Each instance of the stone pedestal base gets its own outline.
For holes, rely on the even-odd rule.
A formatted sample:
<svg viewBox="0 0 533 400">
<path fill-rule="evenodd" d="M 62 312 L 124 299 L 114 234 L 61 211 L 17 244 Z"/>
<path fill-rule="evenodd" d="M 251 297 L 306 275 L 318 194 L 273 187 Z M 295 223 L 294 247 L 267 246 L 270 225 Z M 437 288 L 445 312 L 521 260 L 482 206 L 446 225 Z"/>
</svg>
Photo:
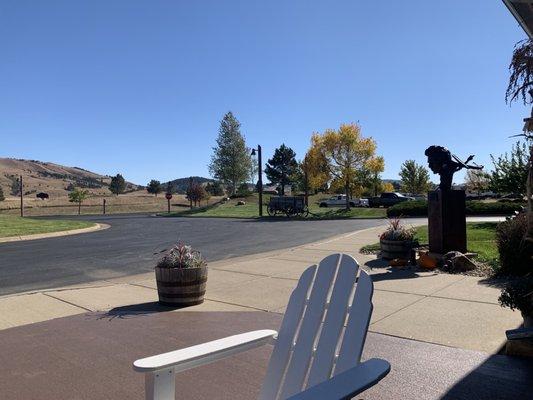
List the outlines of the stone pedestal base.
<svg viewBox="0 0 533 400">
<path fill-rule="evenodd" d="M 465 203 L 465 192 L 462 190 L 452 190 L 446 191 L 436 190 L 428 193 L 428 212 L 429 244 L 430 252 L 442 254 L 452 251 L 466 252 L 466 226 Z"/>
</svg>

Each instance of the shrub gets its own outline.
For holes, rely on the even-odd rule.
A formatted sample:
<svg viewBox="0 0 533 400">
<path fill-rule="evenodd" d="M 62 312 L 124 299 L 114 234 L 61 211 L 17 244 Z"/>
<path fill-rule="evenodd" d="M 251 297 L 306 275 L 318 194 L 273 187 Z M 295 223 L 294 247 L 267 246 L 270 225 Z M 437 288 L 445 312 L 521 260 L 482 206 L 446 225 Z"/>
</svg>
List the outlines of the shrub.
<svg viewBox="0 0 533 400">
<path fill-rule="evenodd" d="M 529 274 L 529 275 L 508 283 L 502 292 L 499 298 L 499 302 L 502 307 L 507 307 L 514 311 L 516 309 L 520 310 L 524 316 L 533 315 L 533 275 Z"/>
<path fill-rule="evenodd" d="M 158 262 L 157 266 L 161 268 L 196 268 L 204 266 L 207 264 L 205 260 L 199 252 L 192 249 L 192 247 L 179 242 L 178 244 L 171 248 L 165 256 Z"/>
<path fill-rule="evenodd" d="M 490 202 L 470 201 L 466 201 L 466 211 L 467 215 L 514 215 L 515 211 L 519 211 L 521 209 L 521 205 L 514 202 Z"/>
<path fill-rule="evenodd" d="M 236 197 L 247 197 L 251 195 L 252 193 L 249 189 L 248 184 L 244 183 L 238 187 L 236 194 Z"/>
<path fill-rule="evenodd" d="M 512 215 L 521 209 L 522 204 L 508 201 L 506 202 L 492 202 L 470 201 L 466 201 L 466 215 Z M 417 200 L 415 201 L 408 201 L 397 204 L 387 209 L 387 217 L 410 216 L 428 216 L 428 204 L 426 200 Z"/>
<path fill-rule="evenodd" d="M 405 241 L 413 241 L 415 232 L 414 228 L 407 228 L 401 224 L 401 218 L 393 218 L 389 220 L 389 225 L 387 229 L 380 235 L 380 239 L 384 240 Z"/>
<path fill-rule="evenodd" d="M 506 274 L 517 275 L 524 275 L 533 270 L 532 264 L 533 250 L 533 243 L 524 240 L 527 229 L 527 214 L 523 213 L 498 225 L 496 231 L 496 240 L 500 258 L 501 272 Z"/>
<path fill-rule="evenodd" d="M 387 217 L 412 216 L 427 216 L 428 212 L 428 205 L 426 200 L 416 200 L 414 201 L 405 201 L 392 206 L 387 209 Z"/>
</svg>

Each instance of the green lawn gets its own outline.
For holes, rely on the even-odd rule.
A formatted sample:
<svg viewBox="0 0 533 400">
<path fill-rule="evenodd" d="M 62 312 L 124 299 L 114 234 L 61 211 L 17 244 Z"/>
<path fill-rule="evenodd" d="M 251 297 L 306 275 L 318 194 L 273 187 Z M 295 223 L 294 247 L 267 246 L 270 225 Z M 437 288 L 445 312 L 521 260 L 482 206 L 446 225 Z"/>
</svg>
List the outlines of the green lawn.
<svg viewBox="0 0 533 400">
<path fill-rule="evenodd" d="M 26 235 L 45 233 L 54 232 L 84 228 L 85 228 L 95 225 L 92 223 L 83 221 L 65 220 L 47 220 L 24 218 L 7 215 L 0 215 L 0 237 L 6 237 Z"/>
<path fill-rule="evenodd" d="M 468 250 L 478 254 L 478 260 L 495 267 L 499 264 L 499 256 L 496 243 L 496 222 L 486 222 L 484 223 L 467 223 L 467 246 Z M 428 243 L 428 226 L 421 226 L 416 228 L 416 236 L 421 244 Z M 375 243 L 363 247 L 362 250 L 366 252 L 371 252 L 378 251 L 380 248 L 379 243 Z"/>
<path fill-rule="evenodd" d="M 467 223 L 467 247 L 470 252 L 478 253 L 478 260 L 490 264 L 492 267 L 498 265 L 499 255 L 496 243 L 496 222 L 484 222 L 480 223 Z M 428 243 L 428 226 L 421 226 L 416 229 L 416 235 L 420 243 Z"/>
<path fill-rule="evenodd" d="M 257 193 L 244 199 L 233 199 L 226 203 L 208 207 L 204 207 L 167 214 L 160 215 L 175 216 L 208 217 L 243 218 L 258 218 L 258 200 Z M 309 207 L 310 213 L 307 219 L 326 219 L 349 218 L 382 218 L 386 216 L 386 209 L 370 208 L 352 208 L 348 213 L 343 209 L 338 207 L 332 208 L 320 208 L 318 205 L 319 200 L 328 197 L 327 195 L 317 195 L 309 197 Z M 266 195 L 262 198 L 264 204 L 268 203 L 270 195 Z M 263 215 L 268 218 L 266 204 L 263 208 Z M 246 205 L 237 205 L 238 200 L 244 200 Z M 283 214 L 275 218 L 287 218 Z"/>
</svg>

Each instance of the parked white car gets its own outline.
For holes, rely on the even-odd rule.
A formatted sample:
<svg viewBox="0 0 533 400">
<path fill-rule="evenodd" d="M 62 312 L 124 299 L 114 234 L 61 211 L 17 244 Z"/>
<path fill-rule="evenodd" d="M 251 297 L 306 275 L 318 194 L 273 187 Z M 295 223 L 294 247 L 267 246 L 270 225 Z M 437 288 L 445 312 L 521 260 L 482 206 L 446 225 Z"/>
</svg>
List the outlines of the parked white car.
<svg viewBox="0 0 533 400">
<path fill-rule="evenodd" d="M 336 195 L 327 199 L 321 200 L 319 204 L 320 207 L 344 207 L 346 204 L 346 195 Z M 369 203 L 368 199 L 358 198 L 354 198 L 349 201 L 350 207 L 368 207 Z"/>
</svg>

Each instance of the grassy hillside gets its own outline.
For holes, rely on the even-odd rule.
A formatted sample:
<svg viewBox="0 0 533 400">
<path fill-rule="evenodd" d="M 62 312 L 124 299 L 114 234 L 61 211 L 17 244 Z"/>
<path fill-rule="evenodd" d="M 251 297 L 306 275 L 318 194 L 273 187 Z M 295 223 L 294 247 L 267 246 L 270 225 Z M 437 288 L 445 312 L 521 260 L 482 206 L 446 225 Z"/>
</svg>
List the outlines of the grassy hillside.
<svg viewBox="0 0 533 400">
<path fill-rule="evenodd" d="M 12 196 L 12 186 L 22 174 L 24 186 L 23 195 L 34 198 L 36 193 L 43 192 L 49 194 L 50 198 L 66 197 L 68 193 L 67 186 L 72 185 L 89 190 L 92 195 L 102 195 L 109 194 L 108 188 L 111 178 L 108 176 L 95 173 L 79 167 L 69 167 L 53 163 L 34 160 L 26 160 L 6 158 L 0 158 L 0 184 L 6 197 Z M 139 186 L 127 181 L 127 191 L 131 191 L 136 190 Z"/>
</svg>

